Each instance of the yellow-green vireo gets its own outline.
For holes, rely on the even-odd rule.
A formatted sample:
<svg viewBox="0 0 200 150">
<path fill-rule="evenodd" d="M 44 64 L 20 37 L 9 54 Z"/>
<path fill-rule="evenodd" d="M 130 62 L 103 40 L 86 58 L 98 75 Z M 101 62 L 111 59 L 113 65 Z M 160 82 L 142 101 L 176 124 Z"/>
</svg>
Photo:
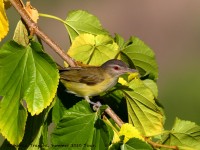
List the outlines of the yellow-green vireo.
<svg viewBox="0 0 200 150">
<path fill-rule="evenodd" d="M 117 82 L 120 75 L 130 72 L 134 72 L 135 70 L 128 67 L 123 61 L 115 59 L 111 59 L 113 60 L 109 60 L 100 66 L 93 66 L 75 67 L 71 67 L 60 70 L 60 81 L 62 82 L 69 92 L 81 97 L 84 97 L 88 102 L 94 104 L 90 101 L 89 97 L 98 95 L 103 92 L 108 90 L 114 86 L 115 86 Z"/>
</svg>

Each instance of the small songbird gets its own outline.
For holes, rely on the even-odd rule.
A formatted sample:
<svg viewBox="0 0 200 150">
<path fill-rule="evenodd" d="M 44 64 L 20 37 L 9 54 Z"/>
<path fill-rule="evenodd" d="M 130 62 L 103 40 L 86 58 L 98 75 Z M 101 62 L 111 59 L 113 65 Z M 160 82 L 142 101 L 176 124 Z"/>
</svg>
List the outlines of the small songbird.
<svg viewBox="0 0 200 150">
<path fill-rule="evenodd" d="M 96 66 L 73 67 L 66 68 L 62 70 L 60 70 L 60 80 L 67 89 L 68 91 L 69 92 L 81 97 L 84 97 L 88 102 L 94 104 L 90 101 L 89 97 L 99 95 L 99 94 L 108 90 L 114 86 L 115 86 L 118 80 L 119 76 L 128 72 L 134 72 L 135 70 L 128 67 L 123 61 L 115 59 L 111 59 L 113 60 L 109 60 L 100 66 L 96 67 Z"/>
</svg>

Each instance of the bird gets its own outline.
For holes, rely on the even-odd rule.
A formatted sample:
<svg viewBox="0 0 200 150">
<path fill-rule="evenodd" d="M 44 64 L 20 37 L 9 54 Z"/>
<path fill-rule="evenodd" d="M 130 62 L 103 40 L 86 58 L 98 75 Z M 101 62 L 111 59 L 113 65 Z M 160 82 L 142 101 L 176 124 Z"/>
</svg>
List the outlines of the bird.
<svg viewBox="0 0 200 150">
<path fill-rule="evenodd" d="M 107 91 L 116 85 L 120 76 L 126 73 L 136 72 L 135 71 L 135 69 L 132 69 L 127 66 L 123 61 L 116 59 L 112 59 L 107 61 L 100 66 L 91 66 L 71 67 L 65 68 L 60 70 L 60 80 L 62 84 L 66 87 L 67 91 L 68 92 L 76 95 L 77 96 L 82 97 L 87 101 L 92 104 L 96 104 L 92 102 L 91 102 L 89 97 L 96 96 L 102 93 Z"/>
</svg>

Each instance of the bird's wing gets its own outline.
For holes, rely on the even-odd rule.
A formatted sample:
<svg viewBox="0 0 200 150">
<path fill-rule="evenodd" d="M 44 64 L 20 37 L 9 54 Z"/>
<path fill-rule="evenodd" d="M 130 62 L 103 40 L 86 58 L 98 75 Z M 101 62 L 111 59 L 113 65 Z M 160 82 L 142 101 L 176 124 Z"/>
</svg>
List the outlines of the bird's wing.
<svg viewBox="0 0 200 150">
<path fill-rule="evenodd" d="M 97 72 L 96 70 L 97 68 L 95 67 L 86 68 L 80 67 L 70 67 L 72 68 L 67 68 L 63 70 L 60 70 L 60 75 L 61 79 L 71 82 L 86 83 L 84 84 L 90 85 L 94 85 L 98 83 L 103 81 L 104 79 L 104 78 L 101 68 L 100 69 L 99 67 Z"/>
</svg>

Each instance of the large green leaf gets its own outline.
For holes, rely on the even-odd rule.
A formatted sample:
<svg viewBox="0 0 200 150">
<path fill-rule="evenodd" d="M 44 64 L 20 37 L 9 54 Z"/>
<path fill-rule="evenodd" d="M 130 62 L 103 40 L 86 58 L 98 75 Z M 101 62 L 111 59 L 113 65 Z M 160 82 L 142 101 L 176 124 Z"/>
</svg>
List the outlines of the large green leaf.
<svg viewBox="0 0 200 150">
<path fill-rule="evenodd" d="M 10 90 L 9 94 L 8 94 L 5 96 L 3 98 L 0 102 L 0 131 L 5 138 L 12 144 L 19 144 L 22 140 L 24 133 L 26 120 L 27 118 L 27 113 L 25 109 L 20 102 L 20 87 L 19 89 L 15 87 L 17 89 Z M 20 81 L 18 81 L 17 83 L 16 81 L 16 86 L 18 86 L 20 85 Z"/>
<path fill-rule="evenodd" d="M 145 142 L 140 140 L 136 138 L 133 138 L 131 139 L 127 142 L 122 145 L 121 146 L 121 150 L 153 150 L 152 147 Z"/>
<path fill-rule="evenodd" d="M 33 42 L 32 41 L 31 46 L 32 51 L 30 51 L 30 53 L 26 63 L 27 63 L 25 70 L 24 79 L 24 86 L 26 90 L 24 93 L 24 98 L 26 101 L 28 109 L 29 112 L 33 115 L 41 113 L 44 109 L 45 108 L 51 104 L 55 95 L 59 81 L 59 76 L 57 68 L 55 63 L 47 54 L 42 51 L 42 46 L 37 43 Z M 32 70 L 32 74 L 30 74 L 30 70 Z M 29 82 L 31 84 L 26 84 Z"/>
<path fill-rule="evenodd" d="M 56 92 L 59 77 L 56 65 L 51 59 L 48 55 L 43 52 L 40 45 L 32 41 L 31 46 L 23 47 L 12 41 L 3 45 L 0 50 L 0 95 L 4 97 L 2 99 L 0 102 L 0 130 L 3 136 L 12 144 L 19 144 L 21 141 L 24 134 L 26 118 L 27 118 L 27 113 L 25 109 L 22 104 L 25 104 L 24 100 L 26 101 L 26 105 L 29 112 L 33 115 L 38 114 L 51 103 Z"/>
<path fill-rule="evenodd" d="M 153 51 L 142 41 L 139 38 L 135 37 L 131 37 L 130 39 L 125 46 L 124 45 L 122 51 L 121 49 L 122 54 L 129 58 L 133 63 L 135 67 L 139 70 L 140 74 L 145 76 L 148 75 L 151 79 L 156 80 L 158 77 L 158 67 L 155 59 L 155 55 Z"/>
<path fill-rule="evenodd" d="M 66 110 L 62 118 L 55 129 L 52 134 L 52 149 L 73 149 L 77 148 L 80 149 L 89 149 L 102 150 L 107 149 L 111 140 L 110 129 L 102 120 L 98 118 L 98 113 L 92 111 L 89 105 L 86 101 L 81 101 L 74 106 L 68 110 Z M 56 145 L 63 145 L 63 147 L 56 147 Z"/>
<path fill-rule="evenodd" d="M 76 11 L 71 11 L 68 15 L 65 21 L 66 23 L 65 25 L 68 31 L 70 37 L 72 41 L 80 34 L 86 33 L 90 33 L 95 35 L 102 34 L 108 34 L 108 32 L 104 30 L 99 21 L 98 18 L 93 15 L 88 13 L 88 12 L 82 10 L 78 10 Z"/>
<path fill-rule="evenodd" d="M 118 46 L 113 40 L 110 36 L 104 35 L 97 35 L 97 36 L 90 34 L 81 34 L 73 41 L 72 45 L 69 50 L 68 53 L 70 56 L 79 61 L 81 61 L 86 64 L 96 65 L 100 65 L 106 61 L 110 59 L 116 58 L 119 52 L 119 50 Z"/>
<path fill-rule="evenodd" d="M 152 135 L 160 133 L 163 129 L 163 115 L 161 110 L 155 102 L 154 98 L 154 94 L 152 93 L 151 89 L 148 88 L 142 80 L 138 79 L 134 79 L 129 83 L 129 87 L 133 90 L 123 90 L 127 102 L 128 114 L 129 122 L 133 124 L 136 128 L 140 130 L 141 133 L 147 136 L 152 136 Z"/>
<path fill-rule="evenodd" d="M 77 102 L 81 101 L 83 98 L 75 96 L 75 95 L 68 92 L 66 92 L 66 88 L 60 81 L 60 83 L 57 90 L 57 94 L 54 99 L 55 99 L 55 103 L 52 109 L 52 119 L 53 123 L 57 125 L 57 122 L 58 124 L 60 120 L 63 116 L 65 111 L 70 108 L 74 106 Z"/>
<path fill-rule="evenodd" d="M 168 145 L 174 146 L 178 146 L 180 150 L 199 150 L 200 148 L 200 126 L 197 125 L 193 122 L 182 120 L 181 120 L 177 118 L 173 127 L 171 131 L 168 131 L 170 132 L 166 134 L 162 137 L 163 141 L 163 144 Z M 164 149 L 163 147 L 162 149 Z"/>
<path fill-rule="evenodd" d="M 31 116 L 29 112 L 28 116 L 25 130 L 25 134 L 24 137 L 22 141 L 19 145 L 19 149 L 33 150 L 40 149 L 49 149 L 48 142 L 48 127 L 51 121 L 51 117 L 48 115 L 52 113 L 49 113 L 52 107 L 53 105 L 54 107 L 54 102 L 52 102 L 52 104 L 45 109 L 44 108 L 43 112 L 38 115 L 32 116 Z"/>
</svg>

